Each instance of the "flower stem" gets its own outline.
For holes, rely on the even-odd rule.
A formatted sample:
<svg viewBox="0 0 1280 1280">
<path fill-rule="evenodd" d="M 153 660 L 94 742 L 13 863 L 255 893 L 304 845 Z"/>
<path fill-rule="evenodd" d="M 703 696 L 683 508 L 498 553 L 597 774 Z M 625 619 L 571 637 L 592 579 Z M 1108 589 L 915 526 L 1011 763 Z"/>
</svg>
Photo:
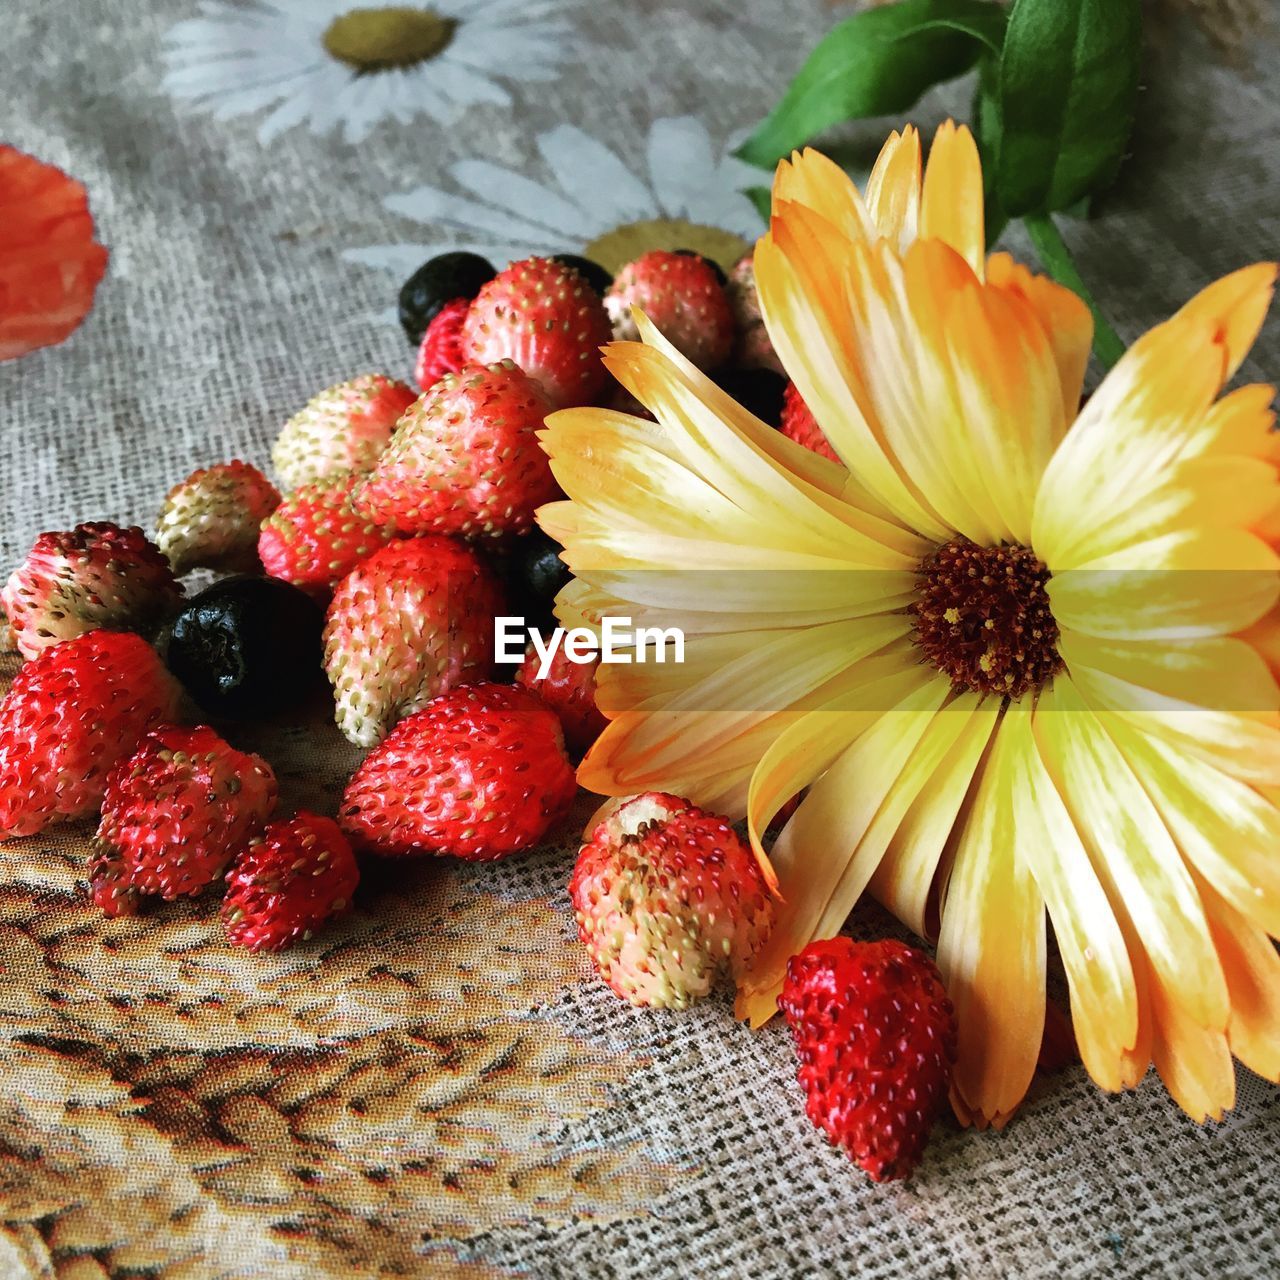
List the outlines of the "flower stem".
<svg viewBox="0 0 1280 1280">
<path fill-rule="evenodd" d="M 1094 320 L 1094 351 L 1099 360 L 1110 369 L 1124 353 L 1125 346 L 1103 314 L 1080 274 L 1055 222 L 1049 213 L 1024 216 L 1023 222 L 1045 269 L 1059 283 L 1075 292 L 1088 305 Z"/>
</svg>

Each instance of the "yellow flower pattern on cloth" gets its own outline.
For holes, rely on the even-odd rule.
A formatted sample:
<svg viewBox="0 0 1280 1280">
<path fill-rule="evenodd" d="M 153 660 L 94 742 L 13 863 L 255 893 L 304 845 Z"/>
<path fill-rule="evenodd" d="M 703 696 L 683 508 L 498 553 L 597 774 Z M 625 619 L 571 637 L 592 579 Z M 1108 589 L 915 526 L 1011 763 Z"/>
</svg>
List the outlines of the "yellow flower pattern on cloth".
<svg viewBox="0 0 1280 1280">
<path fill-rule="evenodd" d="M 1280 1076 L 1280 807 L 1280 695 L 1275 678 L 1277 458 L 1269 386 L 1222 392 L 1254 341 L 1271 298 L 1275 267 L 1254 265 L 1215 283 L 1134 345 L 1081 407 L 1092 320 L 1076 296 L 1000 254 L 985 255 L 981 162 L 968 130 L 944 124 L 924 169 L 916 131 L 891 136 L 862 194 L 834 163 L 809 150 L 778 167 L 770 230 L 755 250 L 761 304 L 775 349 L 844 466 L 801 449 L 733 403 L 640 317 L 641 343 L 611 346 L 607 363 L 656 423 L 593 408 L 550 417 L 544 440 L 567 499 L 540 512 L 576 575 L 558 604 L 565 624 L 616 614 L 686 627 L 686 664 L 602 667 L 598 698 L 611 723 L 581 767 L 582 784 L 607 796 L 662 789 L 741 818 L 780 895 L 778 929 L 740 984 L 738 1012 L 757 1025 L 773 1015 L 787 959 L 812 939 L 834 935 L 867 887 L 936 946 L 961 1029 L 952 1103 L 963 1121 L 1002 1126 L 1027 1093 L 1042 1038 L 1050 928 L 1069 981 L 1074 1028 L 1086 1069 L 1108 1091 L 1135 1086 L 1153 1061 L 1171 1094 L 1193 1118 L 1218 1117 L 1234 1103 L 1233 1055 L 1266 1078 Z M 798 793 L 804 796 L 766 854 L 764 829 Z"/>
</svg>

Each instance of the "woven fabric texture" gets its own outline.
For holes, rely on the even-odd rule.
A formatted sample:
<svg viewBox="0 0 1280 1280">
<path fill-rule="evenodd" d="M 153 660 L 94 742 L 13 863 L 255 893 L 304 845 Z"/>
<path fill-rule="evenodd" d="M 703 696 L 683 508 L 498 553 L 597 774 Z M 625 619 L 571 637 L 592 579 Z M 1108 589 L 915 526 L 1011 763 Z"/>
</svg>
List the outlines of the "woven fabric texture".
<svg viewBox="0 0 1280 1280">
<path fill-rule="evenodd" d="M 502 865 L 369 869 L 355 913 L 311 945 L 269 960 L 230 952 L 207 902 L 107 923 L 83 897 L 88 824 L 0 846 L 0 1276 L 209 1278 L 250 1276 L 885 1277 L 1249 1276 L 1280 1272 L 1280 1095 L 1242 1071 L 1235 1111 L 1219 1126 L 1191 1125 L 1152 1076 L 1129 1096 L 1103 1096 L 1077 1067 L 1037 1079 L 1025 1108 L 1003 1134 L 965 1132 L 945 1120 L 911 1183 L 875 1188 L 806 1122 L 784 1027 L 749 1033 L 719 996 L 683 1014 L 631 1011 L 594 980 L 576 942 L 566 889 L 586 800 L 543 851 Z M 655 211 L 751 235 L 725 154 L 733 139 L 768 109 L 834 15 L 820 0 L 456 1 L 460 32 L 486 8 L 511 74 L 455 87 L 460 104 L 375 99 L 375 76 L 352 98 L 272 99 L 262 80 L 228 89 L 235 58 L 215 43 L 239 21 L 279 22 L 280 53 L 342 9 L 326 0 L 6 0 L 0 137 L 83 179 L 112 262 L 89 320 L 67 344 L 0 365 L 0 561 L 14 563 L 39 531 L 97 518 L 152 525 L 166 490 L 195 468 L 238 456 L 265 467 L 279 425 L 318 389 L 369 369 L 408 375 L 411 354 L 390 315 L 402 266 L 447 243 L 516 248 L 552 237 L 568 251 Z M 1276 251 L 1280 230 L 1275 30 L 1258 29 L 1231 62 L 1177 21 L 1151 50 L 1132 162 L 1095 221 L 1067 228 L 1083 272 L 1127 340 L 1167 314 L 1212 277 Z M 236 745 L 266 753 L 280 773 L 284 805 L 331 810 L 356 757 L 322 715 L 240 733 Z M 913 115 L 923 127 L 967 108 L 967 85 L 933 93 Z M 870 159 L 886 127 L 865 125 L 833 140 L 853 168 Z M 563 40 L 545 79 L 521 78 L 522 49 Z M 1245 373 L 1263 377 L 1280 364 L 1274 319 Z M 885 918 L 867 905 L 853 928 L 883 930 Z M 521 30 L 545 10 L 552 34 Z"/>
</svg>

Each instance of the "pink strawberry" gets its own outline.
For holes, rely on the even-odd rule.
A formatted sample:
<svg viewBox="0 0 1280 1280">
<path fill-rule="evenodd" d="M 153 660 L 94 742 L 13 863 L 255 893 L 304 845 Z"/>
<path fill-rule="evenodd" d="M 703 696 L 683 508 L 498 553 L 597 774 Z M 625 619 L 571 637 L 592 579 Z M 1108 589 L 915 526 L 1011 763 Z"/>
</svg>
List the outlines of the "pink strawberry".
<svg viewBox="0 0 1280 1280">
<path fill-rule="evenodd" d="M 356 506 L 379 524 L 391 523 L 408 533 L 497 534 L 531 529 L 534 509 L 560 494 L 536 435 L 552 406 L 538 383 L 508 361 L 486 368 L 469 365 L 439 382 L 406 413 L 391 445 L 354 498 Z"/>
<path fill-rule="evenodd" d="M 308 940 L 328 920 L 348 910 L 360 877 L 351 845 L 333 820 L 303 811 L 291 819 L 272 823 L 260 836 L 254 837 L 239 855 L 227 877 L 229 888 L 221 911 L 229 942 L 252 951 L 278 951 L 298 940 Z"/>
<path fill-rule="evenodd" d="M 598 824 L 580 852 L 570 887 L 582 939 L 601 978 L 620 996 L 637 1006 L 682 1008 L 707 994 L 723 967 L 738 973 L 767 937 L 774 919 L 774 905 L 753 853 L 726 821 L 670 794 L 651 792 L 630 799 Z"/>
<path fill-rule="evenodd" d="M 422 710 L 401 722 L 358 768 L 346 790 L 338 820 L 357 846 L 386 856 L 450 855 L 478 862 L 502 858 L 535 845 L 567 810 L 577 792 L 573 771 L 564 751 L 561 729 L 553 712 L 526 690 L 507 685 L 478 684 L 459 687 L 434 699 Z"/>
<path fill-rule="evenodd" d="M 108 774 L 118 760 L 131 754 L 149 728 L 176 715 L 180 692 L 150 645 L 134 634 L 94 631 L 45 649 L 19 670 L 0 706 L 0 840 L 38 833 L 51 823 L 88 816 L 97 809 L 106 788 Z"/>
<path fill-rule="evenodd" d="M 780 374 L 785 372 L 773 347 L 763 320 L 755 279 L 753 255 L 749 253 L 741 258 L 730 273 L 726 287 L 726 292 L 734 318 L 735 338 L 733 357 L 736 365 L 746 368 L 764 368 Z"/>
<path fill-rule="evenodd" d="M 133 914 L 139 895 L 155 895 L 166 900 L 196 894 L 219 878 L 233 856 L 265 823 L 275 805 L 278 785 L 270 766 L 258 756 L 236 751 L 209 727 L 185 728 L 164 725 L 148 734 L 133 754 L 115 766 L 108 782 L 97 835 L 91 881 L 95 901 L 110 915 Z"/>
<path fill-rule="evenodd" d="M 366 558 L 393 539 L 396 531 L 394 524 L 376 525 L 353 506 L 352 495 L 365 478 L 358 473 L 347 473 L 300 486 L 263 522 L 257 544 L 258 555 L 267 574 L 305 588 L 326 589 L 334 585 Z"/>
<path fill-rule="evenodd" d="M 553 654 L 546 677 L 538 678 L 542 660 L 531 645 L 515 675 L 515 681 L 541 698 L 559 717 L 568 747 L 577 757 L 584 753 L 606 727 L 607 721 L 596 705 L 595 688 L 598 660 L 585 663 L 571 661 L 562 644 Z"/>
<path fill-rule="evenodd" d="M 573 268 L 549 259 L 535 257 L 511 265 L 482 287 L 467 315 L 462 332 L 461 353 L 469 363 L 488 364 L 509 359 L 542 384 L 547 395 L 558 408 L 590 404 L 604 385 L 606 376 L 598 348 L 610 338 L 609 321 L 598 295 Z"/>
<path fill-rule="evenodd" d="M 789 381 L 785 389 L 780 430 L 786 437 L 835 463 L 840 460 L 816 421 L 794 383 Z"/>
<path fill-rule="evenodd" d="M 364 374 L 322 391 L 285 424 L 272 450 L 272 463 L 288 490 L 348 472 L 369 470 L 389 442 L 399 417 L 417 396 L 407 384 L 379 374 Z"/>
<path fill-rule="evenodd" d="M 328 610 L 324 635 L 326 671 L 335 691 L 337 725 L 349 740 L 362 747 L 374 746 L 398 720 L 420 709 L 438 694 L 466 682 L 488 678 L 493 664 L 494 617 L 502 610 L 497 582 L 473 550 L 449 538 L 429 535 L 390 543 L 363 562 L 338 585 Z"/>
<path fill-rule="evenodd" d="M 82 524 L 71 531 L 42 533 L 24 561 L 12 575 L 0 595 L 22 653 L 29 659 L 48 646 L 97 628 L 153 633 L 175 608 L 183 593 L 167 561 L 139 529 L 102 522 Z"/>
<path fill-rule="evenodd" d="M 260 524 L 281 502 L 281 495 L 257 468 L 238 460 L 196 471 L 169 492 L 157 525 L 156 545 L 177 575 L 196 568 L 251 572 L 259 567 L 257 547 Z"/>
<path fill-rule="evenodd" d="M 906 1178 L 919 1161 L 931 1129 L 947 1099 L 957 1046 L 956 1016 L 934 963 L 921 952 L 893 939 L 867 943 L 843 936 L 814 942 L 789 961 L 779 1005 L 793 1033 L 800 1063 L 798 1074 L 810 1120 L 876 1181 Z"/>
<path fill-rule="evenodd" d="M 734 339 L 734 317 L 720 277 L 711 265 L 696 254 L 653 250 L 620 269 L 604 299 L 616 340 L 635 340 L 639 337 L 631 309 L 637 306 L 678 350 L 702 370 L 716 369 L 729 358 Z"/>
<path fill-rule="evenodd" d="M 428 326 L 420 344 L 415 366 L 415 380 L 422 391 L 428 391 L 446 374 L 458 371 L 466 362 L 461 350 L 463 325 L 471 305 L 470 299 L 458 298 L 445 303 Z"/>
</svg>

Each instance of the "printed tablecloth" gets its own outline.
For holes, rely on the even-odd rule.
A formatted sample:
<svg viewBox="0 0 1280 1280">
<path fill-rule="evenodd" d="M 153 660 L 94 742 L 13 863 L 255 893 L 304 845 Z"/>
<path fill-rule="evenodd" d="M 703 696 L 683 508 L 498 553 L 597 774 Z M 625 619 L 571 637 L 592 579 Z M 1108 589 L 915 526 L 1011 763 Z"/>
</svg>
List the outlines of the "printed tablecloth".
<svg viewBox="0 0 1280 1280">
<path fill-rule="evenodd" d="M 368 868 L 356 913 L 312 944 L 270 959 L 230 952 L 207 903 L 107 922 L 84 899 L 86 824 L 0 846 L 0 1275 L 73 1277 L 406 1276 L 670 1277 L 1247 1276 L 1280 1270 L 1280 1095 L 1242 1069 L 1236 1110 L 1219 1126 L 1192 1126 L 1152 1076 L 1132 1095 L 1103 1096 L 1077 1067 L 1039 1078 L 1023 1111 L 1003 1134 L 966 1132 L 945 1120 L 911 1183 L 873 1187 L 805 1121 L 785 1029 L 748 1032 L 721 996 L 684 1013 L 631 1011 L 593 980 L 575 936 L 565 888 L 586 800 L 546 849 L 503 865 Z M 195 467 L 239 456 L 264 466 L 278 426 L 317 389 L 370 368 L 405 375 L 409 353 L 390 313 L 401 277 L 441 247 L 474 247 L 499 260 L 545 249 L 621 253 L 636 222 L 719 229 L 727 250 L 760 230 L 730 146 L 768 108 L 835 14 L 814 0 L 451 0 L 411 23 L 419 64 L 354 72 L 351 57 L 386 57 L 340 39 L 341 0 L 8 0 L 0 14 L 5 91 L 0 136 L 83 179 L 112 262 L 89 321 L 67 344 L 0 366 L 0 559 L 14 563 L 38 531 L 96 517 L 151 525 L 166 490 Z M 1260 27 L 1230 60 L 1176 22 L 1151 51 L 1133 162 L 1097 221 L 1068 229 L 1082 268 L 1123 335 L 1131 338 L 1213 278 L 1280 245 L 1278 35 Z M 235 742 L 274 761 L 286 803 L 330 811 L 356 758 L 319 710 L 313 718 L 240 731 Z M 870 158 L 886 129 L 868 125 L 834 140 L 852 168 Z M 913 116 L 923 126 L 967 107 L 963 83 L 930 97 Z M 1280 353 L 1273 321 L 1245 373 L 1275 376 Z M 867 905 L 853 927 L 881 931 L 887 922 Z"/>
</svg>

